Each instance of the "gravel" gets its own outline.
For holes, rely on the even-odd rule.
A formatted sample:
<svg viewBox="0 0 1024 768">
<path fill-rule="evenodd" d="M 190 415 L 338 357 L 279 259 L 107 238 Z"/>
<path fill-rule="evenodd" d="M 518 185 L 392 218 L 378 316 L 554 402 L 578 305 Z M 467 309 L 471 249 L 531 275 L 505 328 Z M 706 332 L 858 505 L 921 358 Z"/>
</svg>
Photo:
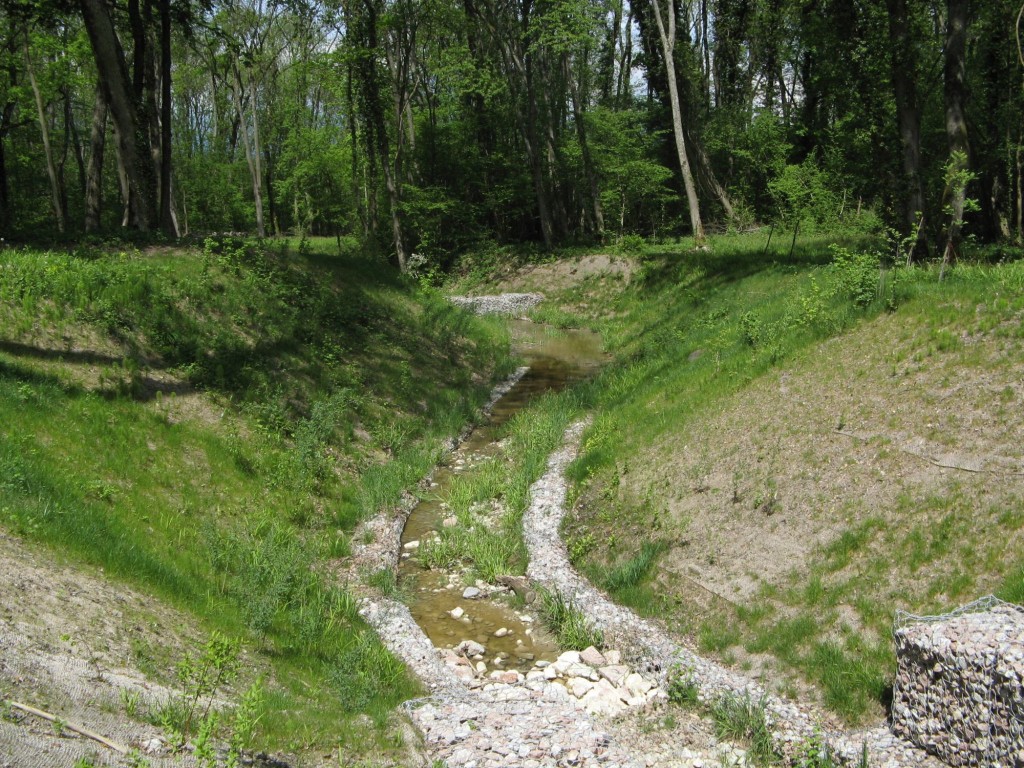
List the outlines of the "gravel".
<svg viewBox="0 0 1024 768">
<path fill-rule="evenodd" d="M 453 304 L 464 308 L 476 314 L 490 314 L 520 316 L 539 304 L 545 297 L 540 293 L 506 293 L 498 295 L 470 296 L 454 296 L 449 299 Z"/>
</svg>

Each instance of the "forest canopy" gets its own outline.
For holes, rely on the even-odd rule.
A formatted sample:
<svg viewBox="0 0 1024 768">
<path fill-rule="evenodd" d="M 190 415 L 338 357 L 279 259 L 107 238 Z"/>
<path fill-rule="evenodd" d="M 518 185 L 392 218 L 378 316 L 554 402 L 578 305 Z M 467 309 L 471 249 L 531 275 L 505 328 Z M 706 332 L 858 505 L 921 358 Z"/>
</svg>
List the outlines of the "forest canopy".
<svg viewBox="0 0 1024 768">
<path fill-rule="evenodd" d="M 126 0 L 4 0 L 0 5 L 0 235 L 8 239 L 130 230 L 161 232 L 168 237 L 216 231 L 352 236 L 406 268 L 411 258 L 444 268 L 460 251 L 486 243 L 536 243 L 547 246 L 638 236 L 677 236 L 771 224 L 791 229 L 894 231 L 910 258 L 957 257 L 963 238 L 1019 244 L 1022 238 L 1022 167 L 1024 163 L 1024 59 L 1019 46 L 1022 9 L 1005 0 L 639 0 Z"/>
</svg>

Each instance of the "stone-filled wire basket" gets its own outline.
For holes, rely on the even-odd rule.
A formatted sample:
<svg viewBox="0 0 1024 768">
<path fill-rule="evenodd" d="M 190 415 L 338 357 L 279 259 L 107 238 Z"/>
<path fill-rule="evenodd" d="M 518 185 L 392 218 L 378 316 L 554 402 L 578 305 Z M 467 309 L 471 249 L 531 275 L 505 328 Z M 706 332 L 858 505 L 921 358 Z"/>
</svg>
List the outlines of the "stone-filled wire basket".
<svg viewBox="0 0 1024 768">
<path fill-rule="evenodd" d="M 989 595 L 948 613 L 934 616 L 919 616 L 901 610 L 896 613 L 893 630 L 897 661 L 892 713 L 894 731 L 950 765 L 986 768 L 1024 768 L 1024 608 Z"/>
</svg>

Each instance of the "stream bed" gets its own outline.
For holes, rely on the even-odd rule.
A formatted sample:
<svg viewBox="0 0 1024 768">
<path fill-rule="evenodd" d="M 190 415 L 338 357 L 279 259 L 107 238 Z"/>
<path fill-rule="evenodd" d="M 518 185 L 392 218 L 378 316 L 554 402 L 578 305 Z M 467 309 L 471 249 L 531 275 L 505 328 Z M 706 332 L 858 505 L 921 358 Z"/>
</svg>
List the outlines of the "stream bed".
<svg viewBox="0 0 1024 768">
<path fill-rule="evenodd" d="M 586 330 L 561 330 L 524 320 L 510 321 L 514 349 L 530 368 L 494 406 L 487 420 L 473 430 L 435 473 L 428 495 L 413 508 L 401 536 L 403 553 L 399 568 L 399 581 L 412 615 L 436 648 L 451 648 L 468 639 L 485 647 L 483 654 L 467 654 L 491 668 L 527 670 L 538 661 L 554 661 L 560 652 L 556 642 L 534 619 L 531 609 L 515 610 L 505 592 L 489 594 L 490 590 L 464 581 L 462 575 L 425 569 L 416 558 L 417 545 L 434 537 L 450 514 L 441 502 L 452 479 L 461 472 L 502 452 L 498 440 L 500 427 L 540 395 L 565 388 L 593 374 L 605 361 L 599 335 Z"/>
</svg>

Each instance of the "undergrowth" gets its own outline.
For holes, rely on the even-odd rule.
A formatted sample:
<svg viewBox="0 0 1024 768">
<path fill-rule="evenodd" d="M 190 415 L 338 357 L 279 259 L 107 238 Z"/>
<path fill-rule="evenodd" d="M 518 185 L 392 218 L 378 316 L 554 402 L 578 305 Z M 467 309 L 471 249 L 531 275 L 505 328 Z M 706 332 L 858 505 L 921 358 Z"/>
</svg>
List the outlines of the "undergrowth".
<svg viewBox="0 0 1024 768">
<path fill-rule="evenodd" d="M 487 395 L 491 378 L 511 371 L 507 331 L 501 322 L 479 319 L 451 307 L 439 294 L 399 277 L 379 262 L 307 247 L 302 253 L 260 243 L 210 239 L 201 250 L 151 253 L 86 250 L 68 253 L 0 249 L 0 525 L 9 532 L 47 544 L 194 614 L 208 630 L 239 638 L 273 674 L 265 694 L 266 706 L 280 714 L 264 723 L 256 742 L 265 749 L 334 747 L 345 722 L 367 712 L 382 729 L 393 706 L 416 692 L 416 685 L 359 618 L 352 600 L 321 568 L 325 559 L 347 555 L 355 523 L 397 500 L 435 464 L 446 439 L 459 431 Z"/>
<path fill-rule="evenodd" d="M 556 637 L 561 648 L 581 651 L 591 646 L 601 649 L 604 645 L 604 634 L 590 622 L 582 611 L 556 591 L 542 589 L 538 590 L 540 616 Z"/>
</svg>

